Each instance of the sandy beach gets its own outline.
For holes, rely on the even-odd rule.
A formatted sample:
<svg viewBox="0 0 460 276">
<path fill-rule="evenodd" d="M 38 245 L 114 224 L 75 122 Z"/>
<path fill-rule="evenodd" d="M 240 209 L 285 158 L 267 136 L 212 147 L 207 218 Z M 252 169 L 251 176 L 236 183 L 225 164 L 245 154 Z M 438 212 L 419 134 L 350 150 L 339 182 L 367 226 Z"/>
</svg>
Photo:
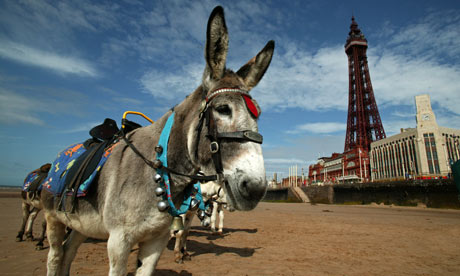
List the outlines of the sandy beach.
<svg viewBox="0 0 460 276">
<path fill-rule="evenodd" d="M 240 212 L 226 213 L 224 235 L 213 235 L 209 230 L 199 226 L 198 218 L 194 221 L 187 247 L 192 254 L 192 260 L 179 265 L 173 261 L 173 241 L 170 241 L 161 258 L 154 275 L 348 275 L 460 275 L 460 210 L 445 210 L 410 207 L 380 206 L 360 206 L 314 205 L 299 203 L 260 203 L 256 209 L 250 212 Z M 45 241 L 45 250 L 35 251 L 34 242 L 16 242 L 15 238 L 21 222 L 21 199 L 14 196 L 15 191 L 0 191 L 0 217 L 1 221 L 0 240 L 2 247 L 0 255 L 0 275 L 45 275 L 48 245 Z M 108 261 L 105 241 L 88 240 L 80 247 L 72 267 L 71 275 L 108 275 Z M 135 275 L 137 249 L 133 248 L 129 262 L 128 275 Z M 38 236 L 43 217 L 41 213 L 35 224 L 34 235 Z"/>
</svg>

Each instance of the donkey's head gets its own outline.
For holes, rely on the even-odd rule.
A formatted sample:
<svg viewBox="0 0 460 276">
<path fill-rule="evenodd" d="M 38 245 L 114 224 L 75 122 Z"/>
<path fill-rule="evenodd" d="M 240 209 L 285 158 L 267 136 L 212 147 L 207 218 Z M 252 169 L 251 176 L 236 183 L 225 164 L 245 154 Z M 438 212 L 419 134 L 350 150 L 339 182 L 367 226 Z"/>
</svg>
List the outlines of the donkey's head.
<svg viewBox="0 0 460 276">
<path fill-rule="evenodd" d="M 258 132 L 257 120 L 260 114 L 260 107 L 248 93 L 262 78 L 270 63 L 274 49 L 274 42 L 270 41 L 258 54 L 236 72 L 226 69 L 226 59 L 228 48 L 228 34 L 224 16 L 223 8 L 219 6 L 214 9 L 209 18 L 207 29 L 207 38 L 205 52 L 206 67 L 203 74 L 202 86 L 202 95 L 203 99 L 200 122 L 197 128 L 199 140 L 196 144 L 196 158 L 202 170 L 207 174 L 217 173 L 224 177 L 219 180 L 224 187 L 230 204 L 239 210 L 248 210 L 253 209 L 265 194 L 267 186 L 265 176 L 265 170 L 261 147 L 262 137 Z"/>
</svg>

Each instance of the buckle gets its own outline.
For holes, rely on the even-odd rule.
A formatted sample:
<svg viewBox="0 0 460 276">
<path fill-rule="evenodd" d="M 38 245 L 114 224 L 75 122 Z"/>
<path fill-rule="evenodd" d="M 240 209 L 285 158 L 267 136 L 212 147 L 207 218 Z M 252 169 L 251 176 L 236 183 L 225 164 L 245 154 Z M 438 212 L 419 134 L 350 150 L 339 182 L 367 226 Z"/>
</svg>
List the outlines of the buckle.
<svg viewBox="0 0 460 276">
<path fill-rule="evenodd" d="M 219 144 L 215 141 L 213 141 L 212 143 L 211 141 L 210 148 L 211 153 L 215 154 L 216 153 L 219 151 Z"/>
</svg>

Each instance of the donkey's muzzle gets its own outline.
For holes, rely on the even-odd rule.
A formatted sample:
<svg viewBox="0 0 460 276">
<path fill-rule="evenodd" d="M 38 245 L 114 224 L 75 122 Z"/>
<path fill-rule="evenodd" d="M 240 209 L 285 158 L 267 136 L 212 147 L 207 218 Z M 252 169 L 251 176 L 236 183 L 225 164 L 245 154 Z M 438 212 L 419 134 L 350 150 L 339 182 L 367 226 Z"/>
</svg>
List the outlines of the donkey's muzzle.
<svg viewBox="0 0 460 276">
<path fill-rule="evenodd" d="M 258 202 L 262 199 L 266 192 L 267 185 L 266 185 L 265 181 L 260 181 L 257 179 L 248 178 L 244 178 L 239 181 L 238 186 L 238 190 L 240 194 L 245 200 Z"/>
</svg>

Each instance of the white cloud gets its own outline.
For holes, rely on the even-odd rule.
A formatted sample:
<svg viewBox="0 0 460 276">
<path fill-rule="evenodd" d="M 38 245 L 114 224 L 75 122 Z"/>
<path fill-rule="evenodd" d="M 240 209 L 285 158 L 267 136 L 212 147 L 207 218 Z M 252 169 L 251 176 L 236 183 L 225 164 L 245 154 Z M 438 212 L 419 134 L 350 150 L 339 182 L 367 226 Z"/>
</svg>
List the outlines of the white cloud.
<svg viewBox="0 0 460 276">
<path fill-rule="evenodd" d="M 460 93 L 460 67 L 446 64 L 440 64 L 434 61 L 426 60 L 422 57 L 418 58 L 393 54 L 387 54 L 377 55 L 378 49 L 371 51 L 369 59 L 372 82 L 376 99 L 379 106 L 409 105 L 414 105 L 414 96 L 422 94 L 430 94 L 432 103 L 437 103 L 452 112 L 460 115 L 460 97 L 456 96 Z"/>
<path fill-rule="evenodd" d="M 306 132 L 314 133 L 319 134 L 323 134 L 341 132 L 345 131 L 347 126 L 345 123 L 329 122 L 319 122 L 315 123 L 308 123 L 296 126 L 295 130 L 291 130 L 287 131 L 287 133 L 292 134 L 296 134 Z"/>
<path fill-rule="evenodd" d="M 11 89 L 2 83 L 0 83 L 0 109 L 2 113 L 0 117 L 0 124 L 10 125 L 25 124 L 29 124 L 54 128 L 54 122 L 49 123 L 49 114 L 61 116 L 82 117 L 88 116 L 85 109 L 89 104 L 85 95 L 74 91 L 62 89 L 55 89 L 47 87 L 32 87 L 22 86 Z"/>
<path fill-rule="evenodd" d="M 190 64 L 183 67 L 183 69 L 177 72 L 173 73 L 164 72 L 154 69 L 144 74 L 140 81 L 143 89 L 155 97 L 161 98 L 169 100 L 173 100 L 177 103 L 183 99 L 187 95 L 194 91 L 198 87 L 201 82 L 201 78 L 204 67 L 203 65 Z"/>
<path fill-rule="evenodd" d="M 308 110 L 316 110 L 333 109 L 346 110 L 347 104 L 348 90 L 347 59 L 342 46 L 323 48 L 315 53 L 311 53 L 294 45 L 285 45 L 281 44 L 276 46 L 282 49 L 275 51 L 274 59 L 264 78 L 256 89 L 255 95 L 262 108 L 276 107 L 281 109 L 298 107 Z"/>
<path fill-rule="evenodd" d="M 57 54 L 36 49 L 23 45 L 7 41 L 0 41 L 0 56 L 18 62 L 28 65 L 36 66 L 55 71 L 59 73 L 66 73 L 84 76 L 97 77 L 97 72 L 93 65 L 86 61 L 77 58 L 61 56 Z"/>
<path fill-rule="evenodd" d="M 297 164 L 302 163 L 300 164 L 306 163 L 306 161 L 301 159 L 291 158 L 292 159 L 280 158 L 266 158 L 268 159 L 264 159 L 264 162 L 268 164 Z"/>
<path fill-rule="evenodd" d="M 58 132 L 60 133 L 68 134 L 75 133 L 84 132 L 88 132 L 94 127 L 101 124 L 101 122 L 89 122 L 85 123 L 74 126 L 71 128 L 64 130 Z"/>
<path fill-rule="evenodd" d="M 46 111 L 41 106 L 40 102 L 32 99 L 28 97 L 21 96 L 4 89 L 0 88 L 0 109 L 2 112 L 2 116 L 0 116 L 0 123 L 5 124 L 9 124 L 24 123 L 43 126 L 46 123 L 36 114 L 41 111 Z"/>
<path fill-rule="evenodd" d="M 140 105 L 144 103 L 140 100 L 134 99 L 135 98 L 120 97 L 116 97 L 112 99 L 117 103 L 121 103 L 125 105 L 127 104 L 132 105 Z"/>
<path fill-rule="evenodd" d="M 387 120 L 383 122 L 385 133 L 387 137 L 397 134 L 401 132 L 401 128 L 415 128 L 416 126 L 415 117 L 413 118 L 408 119 L 404 120 Z"/>
</svg>

